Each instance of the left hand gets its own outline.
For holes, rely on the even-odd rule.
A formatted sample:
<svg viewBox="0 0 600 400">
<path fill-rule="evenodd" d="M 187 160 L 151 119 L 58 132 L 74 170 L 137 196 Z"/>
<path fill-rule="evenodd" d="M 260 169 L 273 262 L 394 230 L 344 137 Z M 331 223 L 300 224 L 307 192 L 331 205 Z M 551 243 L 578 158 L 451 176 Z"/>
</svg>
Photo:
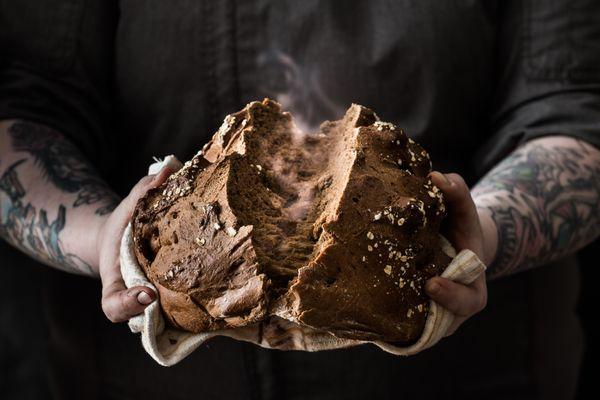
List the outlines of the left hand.
<svg viewBox="0 0 600 400">
<path fill-rule="evenodd" d="M 123 322 L 143 312 L 145 308 L 157 298 L 156 292 L 145 286 L 135 286 L 128 289 L 125 284 L 121 275 L 119 255 L 121 239 L 124 231 L 131 218 L 138 200 L 150 189 L 158 186 L 164 182 L 172 172 L 168 167 L 162 169 L 158 174 L 145 176 L 135 185 L 129 194 L 119 205 L 105 221 L 99 232 L 97 242 L 97 250 L 99 262 L 99 272 L 102 283 L 102 308 L 108 319 L 112 322 Z"/>
<path fill-rule="evenodd" d="M 484 263 L 489 263 L 491 259 L 488 242 L 485 238 L 482 227 L 482 221 L 475 206 L 468 187 L 462 177 L 456 173 L 445 174 L 435 171 L 430 174 L 430 179 L 443 192 L 448 212 L 448 216 L 444 222 L 444 235 L 458 251 L 468 249 L 474 252 Z M 485 273 L 482 273 L 475 281 L 468 285 L 461 284 L 442 277 L 434 277 L 428 280 L 425 287 L 426 293 L 435 301 L 456 315 L 455 319 L 449 329 L 447 335 L 451 335 L 467 319 L 484 309 L 487 303 L 487 290 Z M 485 223 L 493 222 L 484 217 Z M 488 227 L 487 231 L 494 228 Z"/>
</svg>

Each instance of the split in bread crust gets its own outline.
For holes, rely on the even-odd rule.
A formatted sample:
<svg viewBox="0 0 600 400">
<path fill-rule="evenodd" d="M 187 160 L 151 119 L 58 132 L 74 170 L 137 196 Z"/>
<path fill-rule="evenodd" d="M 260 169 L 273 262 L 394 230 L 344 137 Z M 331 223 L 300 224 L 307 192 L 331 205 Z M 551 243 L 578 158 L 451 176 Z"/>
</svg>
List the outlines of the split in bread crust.
<svg viewBox="0 0 600 400">
<path fill-rule="evenodd" d="M 417 339 L 423 329 L 428 309 L 428 299 L 422 290 L 426 280 L 444 270 L 451 260 L 442 250 L 439 239 L 439 225 L 445 214 L 442 194 L 427 177 L 432 165 L 426 152 L 394 125 L 380 121 L 372 110 L 353 104 L 342 120 L 323 123 L 318 133 L 304 134 L 296 128 L 289 113 L 282 112 L 279 104 L 265 98 L 227 117 L 223 125 L 204 149 L 163 185 L 148 192 L 139 202 L 134 213 L 133 226 L 136 255 L 141 266 L 158 290 L 164 314 L 174 326 L 194 332 L 270 323 L 272 318 L 282 318 L 345 338 L 409 343 Z"/>
</svg>

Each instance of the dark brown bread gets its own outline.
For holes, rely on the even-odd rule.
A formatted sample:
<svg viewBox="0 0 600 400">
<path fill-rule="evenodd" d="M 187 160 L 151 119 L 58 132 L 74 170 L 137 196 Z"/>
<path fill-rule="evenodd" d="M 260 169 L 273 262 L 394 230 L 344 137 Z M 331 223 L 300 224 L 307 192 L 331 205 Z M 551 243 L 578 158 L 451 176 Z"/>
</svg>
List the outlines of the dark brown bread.
<svg viewBox="0 0 600 400">
<path fill-rule="evenodd" d="M 133 230 L 137 258 L 149 278 L 158 287 L 161 305 L 168 320 L 176 327 L 197 332 L 268 322 L 271 314 L 284 315 L 295 322 L 351 339 L 411 342 L 420 336 L 426 319 L 428 302 L 422 287 L 428 278 L 443 271 L 451 259 L 441 251 L 438 230 L 445 211 L 441 193 L 426 177 L 432 166 L 427 153 L 392 124 L 381 122 L 371 110 L 354 104 L 342 120 L 323 124 L 317 134 L 305 135 L 295 127 L 289 114 L 282 112 L 277 102 L 252 102 L 243 110 L 226 118 L 224 124 L 202 151 L 160 187 L 149 192 L 137 205 L 133 219 Z"/>
</svg>

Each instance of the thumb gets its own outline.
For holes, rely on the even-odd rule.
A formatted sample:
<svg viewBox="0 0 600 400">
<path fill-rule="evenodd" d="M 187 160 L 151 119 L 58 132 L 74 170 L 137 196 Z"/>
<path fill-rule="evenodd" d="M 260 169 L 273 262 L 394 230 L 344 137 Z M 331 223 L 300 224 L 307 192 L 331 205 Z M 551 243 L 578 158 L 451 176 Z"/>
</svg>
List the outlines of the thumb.
<svg viewBox="0 0 600 400">
<path fill-rule="evenodd" d="M 156 293 L 150 288 L 143 286 L 137 286 L 127 289 L 122 280 L 114 283 L 103 290 L 102 305 L 102 309 L 109 320 L 113 322 L 124 322 L 143 312 L 146 307 L 156 299 Z"/>
<path fill-rule="evenodd" d="M 425 287 L 427 294 L 436 302 L 456 315 L 466 317 L 470 316 L 482 310 L 485 306 L 485 300 L 475 287 L 469 286 L 454 282 L 448 279 L 440 277 L 435 277 L 428 280 Z"/>
<path fill-rule="evenodd" d="M 462 177 L 455 173 L 445 174 L 435 171 L 430 174 L 430 178 L 435 185 L 438 186 L 444 195 L 444 199 L 448 205 L 449 218 L 464 220 L 472 220 L 477 221 L 478 216 L 475 205 L 472 199 L 468 186 Z"/>
<path fill-rule="evenodd" d="M 144 177 L 114 211 L 102 234 L 103 239 L 100 245 L 100 276 L 103 284 L 102 297 L 102 308 L 107 318 L 113 322 L 120 322 L 129 320 L 130 318 L 143 312 L 147 305 L 154 301 L 158 295 L 151 289 L 143 286 L 134 287 L 127 289 L 121 275 L 119 260 L 120 241 L 124 230 L 131 217 L 137 201 L 148 190 L 159 185 L 164 182 L 171 172 L 168 168 L 164 168 L 157 175 Z"/>
<path fill-rule="evenodd" d="M 476 207 L 471 196 L 468 186 L 462 177 L 455 173 L 445 174 L 435 171 L 429 175 L 432 182 L 439 187 L 443 194 L 447 206 L 448 214 L 445 225 L 450 228 L 449 234 L 451 241 L 461 248 L 470 248 L 469 238 L 482 237 L 481 227 Z"/>
<path fill-rule="evenodd" d="M 119 207 L 128 220 L 131 216 L 139 199 L 146 194 L 147 190 L 157 187 L 168 179 L 167 178 L 174 172 L 168 167 L 164 167 L 155 175 L 148 175 L 141 179 L 132 189 L 126 198 L 121 203 L 123 207 Z"/>
</svg>

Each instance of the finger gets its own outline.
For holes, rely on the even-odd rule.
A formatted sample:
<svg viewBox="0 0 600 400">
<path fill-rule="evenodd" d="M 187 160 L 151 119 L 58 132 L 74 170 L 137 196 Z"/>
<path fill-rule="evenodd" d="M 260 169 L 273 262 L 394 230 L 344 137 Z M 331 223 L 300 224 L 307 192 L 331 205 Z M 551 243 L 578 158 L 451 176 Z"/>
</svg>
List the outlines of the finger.
<svg viewBox="0 0 600 400">
<path fill-rule="evenodd" d="M 454 319 L 444 335 L 444 337 L 447 337 L 455 333 L 462 323 L 466 321 L 467 317 L 462 317 L 458 316 L 454 318 Z"/>
<path fill-rule="evenodd" d="M 147 287 L 142 286 L 138 286 L 127 289 L 122 280 L 116 282 L 103 289 L 102 308 L 108 319 L 113 322 L 124 322 L 143 312 L 145 308 L 155 300 L 157 296 L 153 290 Z"/>
<path fill-rule="evenodd" d="M 139 199 L 146 194 L 147 191 L 158 186 L 164 182 L 173 172 L 170 168 L 164 167 L 158 174 L 145 176 L 134 186 L 128 195 L 123 201 L 120 206 L 122 212 L 129 217 L 130 217 Z"/>
<path fill-rule="evenodd" d="M 454 282 L 448 279 L 440 277 L 433 277 L 427 281 L 425 288 L 426 292 L 431 298 L 442 306 L 458 316 L 468 317 L 482 310 L 486 304 L 486 297 L 484 292 L 473 286 L 469 286 Z"/>
<path fill-rule="evenodd" d="M 150 189 L 158 186 L 165 181 L 172 172 L 169 168 L 164 168 L 157 174 L 144 177 L 136 184 L 129 194 L 114 211 L 111 217 L 111 223 L 107 225 L 107 229 L 104 235 L 107 239 L 103 244 L 100 254 L 100 272 L 100 276 L 104 286 L 121 280 L 121 274 L 119 264 L 119 256 L 120 242 L 125 228 L 129 222 L 138 199 L 146 193 Z"/>
<path fill-rule="evenodd" d="M 461 176 L 455 173 L 443 174 L 437 171 L 430 173 L 430 178 L 435 185 L 439 187 L 443 194 L 447 206 L 449 218 L 465 221 L 478 221 L 478 214 L 467 184 Z M 473 228 L 471 225 L 466 228 Z"/>
<path fill-rule="evenodd" d="M 482 237 L 481 226 L 479 222 L 479 217 L 468 187 L 463 178 L 459 175 L 454 173 L 449 174 L 445 174 L 435 171 L 430 174 L 430 178 L 435 185 L 439 187 L 443 194 L 447 206 L 448 214 L 446 221 L 444 221 L 444 234 L 449 238 L 451 242 L 461 250 L 465 248 L 469 248 L 479 254 L 481 249 L 473 247 L 472 239 Z"/>
<path fill-rule="evenodd" d="M 130 220 L 138 200 L 150 189 L 158 186 L 165 181 L 172 172 L 169 168 L 163 168 L 158 174 L 145 176 L 135 185 L 127 197 L 120 203 L 111 216 L 111 223 L 107 225 L 107 230 L 104 234 L 108 239 L 101 257 L 107 260 L 118 260 L 118 251 L 121 238 L 124 230 Z M 108 254 L 109 249 L 115 254 Z"/>
</svg>

